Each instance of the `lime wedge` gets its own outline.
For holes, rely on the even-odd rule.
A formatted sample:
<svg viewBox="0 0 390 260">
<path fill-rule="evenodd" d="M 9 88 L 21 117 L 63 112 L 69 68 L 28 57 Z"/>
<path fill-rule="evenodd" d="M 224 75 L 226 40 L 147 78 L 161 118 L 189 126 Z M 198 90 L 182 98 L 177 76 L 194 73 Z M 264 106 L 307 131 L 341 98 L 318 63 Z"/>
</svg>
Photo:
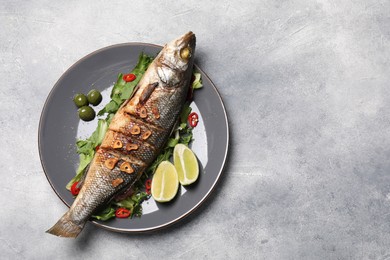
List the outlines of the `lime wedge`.
<svg viewBox="0 0 390 260">
<path fill-rule="evenodd" d="M 198 179 L 199 173 L 199 168 L 197 159 L 195 155 L 192 150 L 185 145 L 181 144 L 177 144 L 174 149 L 173 157 L 174 159 L 174 165 L 176 169 L 178 176 L 179 182 L 183 185 L 188 185 L 194 183 Z"/>
<path fill-rule="evenodd" d="M 155 201 L 162 202 L 167 202 L 173 199 L 177 193 L 179 184 L 177 172 L 173 164 L 168 161 L 162 161 L 158 166 L 153 176 L 151 187 L 151 194 Z"/>
</svg>

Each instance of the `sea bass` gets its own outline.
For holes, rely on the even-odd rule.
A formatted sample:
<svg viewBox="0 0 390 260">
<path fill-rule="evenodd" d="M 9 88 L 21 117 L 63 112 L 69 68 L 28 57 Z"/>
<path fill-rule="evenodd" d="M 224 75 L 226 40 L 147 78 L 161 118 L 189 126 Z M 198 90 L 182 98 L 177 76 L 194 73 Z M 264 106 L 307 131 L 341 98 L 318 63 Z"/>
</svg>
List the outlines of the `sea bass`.
<svg viewBox="0 0 390 260">
<path fill-rule="evenodd" d="M 76 237 L 82 230 L 85 224 L 92 215 L 115 196 L 122 193 L 131 187 L 153 161 L 163 148 L 171 133 L 177 121 L 187 96 L 192 74 L 196 37 L 191 31 L 165 45 L 161 51 L 150 65 L 138 84 L 132 97 L 124 102 L 113 118 L 106 134 L 88 169 L 84 183 L 78 195 L 69 209 L 54 226 L 47 231 L 51 234 L 64 237 Z"/>
</svg>

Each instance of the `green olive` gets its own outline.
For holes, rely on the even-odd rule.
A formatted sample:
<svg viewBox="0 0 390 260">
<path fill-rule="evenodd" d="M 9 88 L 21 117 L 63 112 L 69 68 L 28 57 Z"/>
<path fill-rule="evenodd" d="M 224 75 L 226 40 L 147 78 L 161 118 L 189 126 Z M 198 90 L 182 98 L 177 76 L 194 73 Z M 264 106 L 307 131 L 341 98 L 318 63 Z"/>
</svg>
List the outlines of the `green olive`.
<svg viewBox="0 0 390 260">
<path fill-rule="evenodd" d="M 84 106 L 80 108 L 79 108 L 78 112 L 80 119 L 82 119 L 84 121 L 90 121 L 94 119 L 95 117 L 95 111 L 89 106 Z"/>
<path fill-rule="evenodd" d="M 92 89 L 87 95 L 87 96 L 89 103 L 95 106 L 99 105 L 102 100 L 102 96 L 100 92 L 98 90 L 94 89 Z"/>
<path fill-rule="evenodd" d="M 88 101 L 87 97 L 83 94 L 81 94 L 79 93 L 74 96 L 73 100 L 76 106 L 79 108 L 83 106 L 87 106 L 89 104 Z"/>
</svg>

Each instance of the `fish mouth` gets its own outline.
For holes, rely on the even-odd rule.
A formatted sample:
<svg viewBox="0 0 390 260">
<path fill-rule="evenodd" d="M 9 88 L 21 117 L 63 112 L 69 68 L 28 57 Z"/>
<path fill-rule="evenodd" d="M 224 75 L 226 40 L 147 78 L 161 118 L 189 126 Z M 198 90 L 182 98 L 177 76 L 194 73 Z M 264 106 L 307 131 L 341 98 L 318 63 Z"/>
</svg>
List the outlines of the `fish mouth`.
<svg viewBox="0 0 390 260">
<path fill-rule="evenodd" d="M 188 45 L 192 47 L 194 47 L 196 41 L 196 37 L 194 33 L 191 31 L 189 31 L 181 37 L 179 39 L 179 44 L 177 45 Z"/>
</svg>

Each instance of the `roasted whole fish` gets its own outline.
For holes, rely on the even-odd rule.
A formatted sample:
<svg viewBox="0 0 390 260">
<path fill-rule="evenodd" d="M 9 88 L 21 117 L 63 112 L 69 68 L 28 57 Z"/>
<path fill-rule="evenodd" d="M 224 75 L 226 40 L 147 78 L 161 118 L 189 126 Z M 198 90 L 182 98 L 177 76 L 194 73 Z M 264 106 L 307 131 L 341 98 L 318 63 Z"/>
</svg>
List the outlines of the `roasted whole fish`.
<svg viewBox="0 0 390 260">
<path fill-rule="evenodd" d="M 191 31 L 165 45 L 162 50 L 151 64 L 138 84 L 133 96 L 124 103 L 114 116 L 102 143 L 91 163 L 81 190 L 70 208 L 56 224 L 46 232 L 55 235 L 65 237 L 76 237 L 82 230 L 85 224 L 93 213 L 109 202 L 113 197 L 127 190 L 141 176 L 143 172 L 153 161 L 163 148 L 177 121 L 180 113 L 185 102 L 191 80 L 196 39 Z"/>
</svg>

